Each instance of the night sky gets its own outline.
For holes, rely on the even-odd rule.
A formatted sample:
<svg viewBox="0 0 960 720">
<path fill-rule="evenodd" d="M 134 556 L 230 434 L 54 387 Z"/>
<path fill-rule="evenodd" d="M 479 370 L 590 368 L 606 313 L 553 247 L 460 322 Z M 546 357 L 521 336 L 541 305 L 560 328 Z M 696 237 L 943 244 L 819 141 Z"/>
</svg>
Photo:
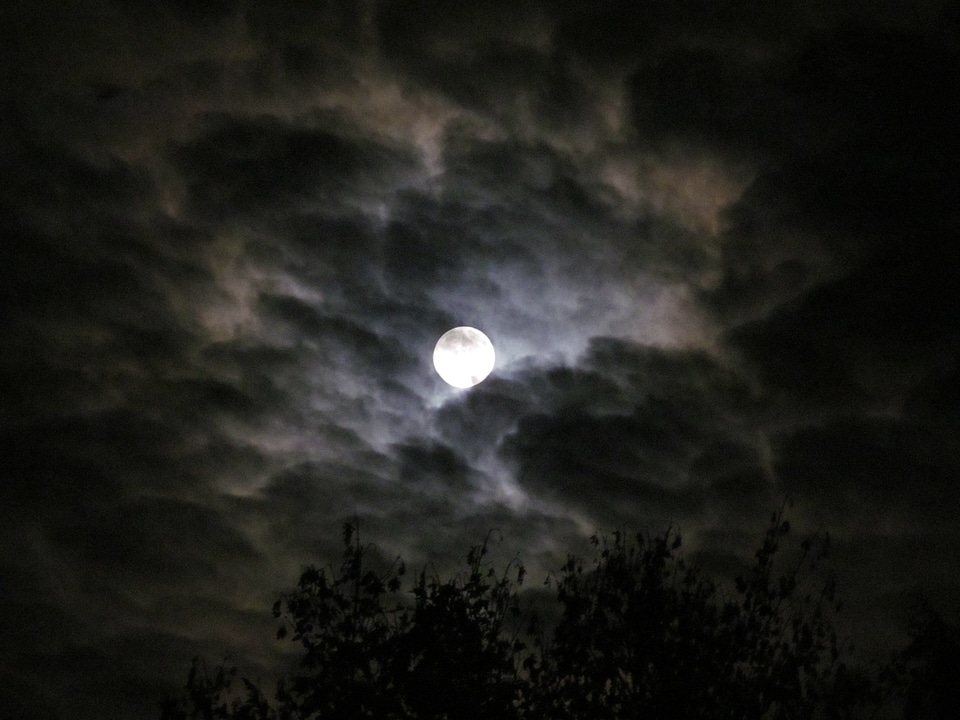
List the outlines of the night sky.
<svg viewBox="0 0 960 720">
<path fill-rule="evenodd" d="M 687 551 L 720 575 L 751 557 L 773 512 L 788 498 L 793 533 L 830 532 L 848 631 L 864 653 L 899 642 L 912 604 L 921 596 L 953 618 L 960 603 L 960 97 L 960 12 L 954 3 L 774 3 L 222 1 L 3 2 L 0 32 L 0 718 L 155 718 L 159 699 L 182 684 L 195 654 L 266 680 L 293 648 L 277 640 L 270 605 L 307 563 L 337 560 L 342 523 L 354 517 L 384 555 L 449 568 L 492 528 L 502 557 L 521 555 L 534 588 L 596 529 L 681 530 Z M 460 324 L 480 328 L 497 348 L 497 368 L 468 391 L 447 387 L 431 365 L 432 348 L 443 331 Z"/>
</svg>

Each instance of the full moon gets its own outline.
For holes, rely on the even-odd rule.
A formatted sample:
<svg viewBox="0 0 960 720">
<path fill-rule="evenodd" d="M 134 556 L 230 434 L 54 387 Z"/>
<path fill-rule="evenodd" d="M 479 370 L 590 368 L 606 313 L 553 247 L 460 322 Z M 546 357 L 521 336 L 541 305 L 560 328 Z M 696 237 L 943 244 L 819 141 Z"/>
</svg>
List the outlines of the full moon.
<svg viewBox="0 0 960 720">
<path fill-rule="evenodd" d="M 495 360 L 495 349 L 488 337 L 481 331 L 469 326 L 460 326 L 452 329 L 443 334 L 436 344 L 433 356 L 434 365 L 441 378 L 450 385 L 459 388 L 466 388 L 474 386 L 484 380 L 494 368 Z"/>
</svg>

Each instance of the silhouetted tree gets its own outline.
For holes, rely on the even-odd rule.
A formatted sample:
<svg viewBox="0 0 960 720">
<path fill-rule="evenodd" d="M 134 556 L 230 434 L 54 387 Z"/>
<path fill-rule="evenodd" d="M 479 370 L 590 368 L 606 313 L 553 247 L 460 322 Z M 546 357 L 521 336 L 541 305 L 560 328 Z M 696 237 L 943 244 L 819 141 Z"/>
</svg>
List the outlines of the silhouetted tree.
<svg viewBox="0 0 960 720">
<path fill-rule="evenodd" d="M 422 570 L 412 587 L 413 605 L 399 595 L 405 567 L 400 561 L 383 574 L 363 567 L 364 551 L 354 525 L 346 525 L 344 534 L 345 560 L 336 578 L 312 566 L 304 572 L 296 589 L 282 597 L 274 606 L 274 615 L 284 621 L 279 634 L 283 638 L 288 627 L 304 650 L 300 672 L 280 683 L 277 699 L 289 717 L 354 718 L 508 718 L 515 715 L 514 701 L 519 690 L 515 655 L 522 649 L 520 641 L 506 637 L 503 625 L 508 612 L 519 614 L 517 590 L 523 576 L 523 566 L 508 569 L 516 574 L 498 576 L 485 560 L 488 542 L 469 549 L 466 574 L 444 582 Z"/>
<path fill-rule="evenodd" d="M 903 698 L 905 720 L 944 720 L 957 717 L 960 706 L 960 628 L 947 622 L 941 614 L 927 606 L 921 606 L 916 612 L 911 629 L 911 640 L 905 649 L 895 654 L 893 662 L 886 670 L 889 682 L 900 690 Z"/>
<path fill-rule="evenodd" d="M 166 720 L 274 720 L 278 714 L 267 702 L 259 688 L 245 678 L 240 679 L 246 691 L 239 695 L 233 691 L 237 673 L 236 668 L 228 668 L 221 664 L 212 674 L 202 658 L 194 658 L 183 694 L 180 698 L 171 698 L 161 703 L 161 719 Z"/>
<path fill-rule="evenodd" d="M 272 611 L 281 622 L 277 638 L 289 637 L 303 647 L 298 669 L 278 683 L 275 709 L 264 703 L 261 691 L 246 679 L 242 693 L 232 694 L 235 671 L 221 668 L 211 675 L 200 661 L 195 661 L 183 697 L 165 702 L 161 717 L 165 720 L 231 718 L 328 719 L 333 720 L 423 718 L 474 720 L 518 718 L 520 685 L 518 657 L 524 648 L 522 641 L 504 627 L 509 616 L 520 616 L 518 593 L 525 569 L 517 562 L 499 576 L 487 560 L 488 540 L 468 551 L 466 573 L 445 581 L 423 569 L 407 594 L 400 592 L 406 566 L 399 560 L 381 573 L 363 566 L 368 550 L 360 542 L 357 524 L 344 526 L 344 556 L 340 569 L 307 567 L 294 590 L 280 596 Z"/>
<path fill-rule="evenodd" d="M 804 541 L 799 561 L 777 575 L 774 561 L 789 524 L 777 512 L 757 554 L 751 573 L 737 578 L 734 597 L 721 595 L 715 584 L 677 555 L 683 541 L 673 530 L 651 539 L 639 534 L 631 543 L 618 531 L 611 542 L 594 536 L 599 554 L 588 571 L 581 560 L 571 556 L 561 570 L 556 593 L 563 609 L 551 642 L 542 642 L 542 652 L 526 661 L 535 685 L 539 716 L 553 718 L 790 718 L 837 717 L 849 715 L 859 698 L 850 696 L 840 643 L 829 618 L 838 607 L 832 577 L 814 589 L 803 587 L 802 570 L 812 569 L 825 554 L 829 542 Z"/>
<path fill-rule="evenodd" d="M 830 618 L 837 607 L 833 578 L 816 584 L 814 570 L 827 551 L 828 538 L 803 541 L 798 559 L 782 570 L 775 561 L 789 524 L 776 512 L 749 572 L 736 579 L 735 589 L 726 594 L 682 557 L 680 535 L 672 529 L 657 537 L 592 537 L 597 554 L 590 565 L 571 555 L 554 579 L 560 619 L 548 629 L 530 612 L 521 625 L 520 591 L 525 569 L 516 561 L 498 574 L 487 559 L 487 541 L 469 550 L 465 572 L 446 581 L 423 569 L 404 593 L 405 567 L 400 559 L 379 572 L 364 566 L 369 550 L 361 544 L 356 524 L 344 526 L 344 559 L 339 569 L 308 567 L 295 589 L 279 597 L 273 613 L 282 623 L 277 637 L 290 637 L 303 648 L 298 669 L 280 681 L 272 705 L 255 685 L 245 680 L 239 693 L 232 690 L 235 672 L 220 668 L 212 674 L 196 661 L 182 697 L 164 704 L 163 720 L 231 718 L 297 720 L 305 719 L 414 718 L 437 720 L 612 720 L 622 718 L 718 718 L 771 719 L 855 717 L 873 697 L 871 683 L 848 669 Z"/>
</svg>

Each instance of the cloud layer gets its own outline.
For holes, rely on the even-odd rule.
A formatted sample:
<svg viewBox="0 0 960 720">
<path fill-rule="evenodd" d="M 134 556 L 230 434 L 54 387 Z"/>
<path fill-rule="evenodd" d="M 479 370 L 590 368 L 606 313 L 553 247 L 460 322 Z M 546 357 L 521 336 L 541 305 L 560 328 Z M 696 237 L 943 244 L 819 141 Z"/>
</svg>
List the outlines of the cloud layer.
<svg viewBox="0 0 960 720">
<path fill-rule="evenodd" d="M 960 451 L 958 257 L 956 92 L 959 17 L 946 4 L 926 3 L 909 11 L 846 12 L 818 3 L 792 11 L 680 3 L 665 10 L 628 3 L 531 3 L 449 7 L 427 2 L 157 3 L 149 9 L 105 0 L 80 7 L 35 3 L 2 10 L 0 190 L 0 313 L 5 349 L 0 357 L 0 582 L 7 611 L 0 623 L 0 712 L 23 717 L 141 717 L 182 680 L 192 654 L 231 658 L 254 675 L 275 673 L 285 648 L 271 643 L 270 603 L 306 562 L 335 559 L 340 522 L 356 516 L 385 553 L 448 567 L 491 528 L 538 573 L 546 572 L 596 528 L 680 526 L 694 550 L 721 569 L 747 554 L 771 510 L 791 496 L 795 526 L 834 533 L 837 565 L 849 581 L 851 627 L 867 648 L 892 640 L 862 629 L 896 619 L 914 591 L 955 608 Z M 498 350 L 492 377 L 469 391 L 453 392 L 432 371 L 432 346 L 445 330 L 465 323 L 484 330 Z"/>
</svg>

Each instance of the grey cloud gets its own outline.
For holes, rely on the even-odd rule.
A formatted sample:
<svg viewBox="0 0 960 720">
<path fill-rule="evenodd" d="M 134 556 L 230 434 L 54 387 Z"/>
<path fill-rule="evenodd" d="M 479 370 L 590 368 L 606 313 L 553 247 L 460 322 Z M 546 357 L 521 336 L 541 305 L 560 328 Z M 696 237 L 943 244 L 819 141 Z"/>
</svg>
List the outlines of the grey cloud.
<svg viewBox="0 0 960 720">
<path fill-rule="evenodd" d="M 97 717 L 110 696 L 118 714 L 141 717 L 182 680 L 192 654 L 234 652 L 239 665 L 269 674 L 280 665 L 267 608 L 306 562 L 337 562 L 340 523 L 356 516 L 383 554 L 452 569 L 491 528 L 504 536 L 497 552 L 545 573 L 583 546 L 583 524 L 657 530 L 679 520 L 692 549 L 723 574 L 738 571 L 782 493 L 794 494 L 799 527 L 831 526 L 860 601 L 891 611 L 912 581 L 949 600 L 957 436 L 956 172 L 955 15 L 803 7 L 760 9 L 746 3 L 653 5 L 621 2 L 477 5 L 409 2 L 159 3 L 141 11 L 128 2 L 63 7 L 41 2 L 4 8 L 0 99 L 12 121 L 0 131 L 0 323 L 8 352 L 0 353 L 1 587 L 14 610 L 0 625 L 4 704 Z M 429 365 L 430 352 L 442 331 L 466 322 L 489 332 L 499 364 L 485 383 L 461 393 L 448 390 Z M 126 680 L 127 694 L 108 687 L 106 671 Z M 890 562 L 869 560 L 871 539 Z M 96 22 L 90 8 L 105 11 L 116 23 Z"/>
<path fill-rule="evenodd" d="M 327 297 L 345 304 L 358 302 L 364 305 L 384 301 L 376 288 L 378 275 L 377 262 L 382 255 L 381 238 L 369 219 L 358 213 L 354 216 L 341 217 L 320 213 L 301 212 L 276 219 L 276 236 L 262 237 L 250 242 L 248 248 L 252 256 L 301 278 L 308 284 L 322 288 Z"/>
<path fill-rule="evenodd" d="M 956 527 L 958 520 L 957 500 L 953 486 L 958 469 L 954 464 L 931 463 L 923 453 L 924 428 L 901 422 L 850 418 L 825 425 L 800 428 L 777 439 L 777 472 L 784 490 L 806 503 L 815 498 L 820 519 L 835 527 L 851 523 L 854 527 L 865 528 L 871 524 L 946 529 Z"/>
<path fill-rule="evenodd" d="M 441 436 L 472 459 L 476 459 L 498 443 L 501 437 L 512 429 L 518 419 L 535 407 L 535 398 L 522 382 L 492 377 L 459 399 L 447 402 L 437 411 L 436 424 Z"/>
<path fill-rule="evenodd" d="M 260 297 L 259 306 L 267 317 L 290 325 L 295 329 L 298 343 L 318 343 L 317 352 L 324 366 L 340 366 L 353 372 L 359 371 L 372 378 L 381 377 L 393 377 L 410 368 L 414 360 L 395 338 L 383 338 L 366 328 L 345 318 L 325 314 L 308 304 L 293 297 L 265 294 Z"/>
<path fill-rule="evenodd" d="M 776 485 L 765 467 L 764 461 L 756 447 L 737 440 L 723 439 L 704 446 L 692 461 L 689 470 L 692 482 L 704 487 L 705 504 L 717 517 L 716 524 L 729 528 L 749 528 L 753 530 L 762 527 L 772 509 L 783 500 L 783 488 Z"/>
<path fill-rule="evenodd" d="M 843 278 L 821 285 L 763 319 L 731 330 L 728 339 L 756 365 L 761 376 L 771 385 L 817 402 L 863 404 L 897 391 L 917 374 L 916 366 L 932 349 L 939 353 L 955 353 L 960 336 L 953 290 L 958 258 L 950 236 L 917 237 L 914 243 L 895 244 Z"/>
<path fill-rule="evenodd" d="M 152 201 L 154 189 L 142 169 L 129 166 L 110 156 L 92 161 L 81 160 L 62 147 L 43 151 L 48 158 L 31 171 L 5 168 L 13 178 L 9 187 L 17 207 L 5 219 L 1 300 L 14 333 L 44 356 L 32 359 L 37 372 L 47 365 L 51 372 L 48 382 L 37 382 L 37 390 L 70 390 L 55 376 L 58 370 L 68 382 L 73 374 L 93 392 L 102 389 L 106 377 L 120 366 L 174 363 L 195 340 L 192 330 L 183 325 L 168 296 L 175 289 L 186 293 L 209 285 L 209 277 L 190 255 L 189 243 L 177 227 L 149 216 L 142 220 L 141 208 Z"/>
<path fill-rule="evenodd" d="M 400 68 L 418 83 L 438 90 L 465 107 L 509 120 L 509 110 L 533 77 L 539 75 L 545 64 L 545 56 L 534 46 L 543 22 L 541 9 L 534 4 L 499 3 L 487 6 L 461 6 L 453 9 L 440 3 L 400 0 L 381 4 L 376 19 L 381 51 L 394 67 Z"/>
<path fill-rule="evenodd" d="M 611 205 L 605 206 L 580 175 L 577 166 L 559 151 L 546 145 L 521 143 L 515 140 L 499 141 L 480 140 L 463 134 L 463 129 L 453 126 L 447 132 L 443 158 L 445 168 L 444 187 L 446 197 L 463 203 L 475 211 L 491 201 L 510 220 L 555 220 L 576 221 L 581 230 L 608 228 L 613 224 Z"/>
<path fill-rule="evenodd" d="M 960 65 L 960 54 L 917 34 L 896 30 L 872 33 L 865 24 L 851 23 L 808 35 L 783 59 L 777 86 L 787 95 L 780 101 L 764 104 L 764 113 L 736 127 L 744 133 L 739 143 L 761 148 L 767 134 L 790 141 L 779 147 L 768 145 L 765 151 L 775 164 L 761 172 L 739 201 L 727 210 L 723 244 L 725 279 L 710 299 L 723 311 L 762 311 L 830 277 L 850 271 L 890 245 L 912 246 L 911 236 L 935 234 L 956 226 L 958 218 L 949 199 L 957 193 L 957 175 L 944 159 L 955 154 L 956 138 L 950 127 L 957 110 L 949 79 Z"/>
<path fill-rule="evenodd" d="M 594 266 L 606 276 L 626 282 L 634 278 L 638 269 L 670 279 L 690 277 L 709 264 L 702 239 L 684 227 L 685 220 L 645 199 L 634 216 L 624 213 L 623 199 L 596 175 L 596 169 L 547 144 L 525 144 L 515 141 L 501 142 L 479 141 L 471 137 L 463 137 L 456 128 L 449 129 L 444 157 L 446 195 L 472 206 L 471 219 L 497 241 L 497 257 L 511 257 L 518 242 L 545 265 L 541 273 L 555 265 L 551 261 L 576 252 L 581 268 Z M 563 267 L 568 282 L 575 281 L 579 274 Z M 640 151 L 632 147 L 611 152 L 636 152 L 639 160 Z"/>
<path fill-rule="evenodd" d="M 459 229 L 451 222 L 445 227 L 432 218 L 411 218 L 406 222 L 394 221 L 386 228 L 384 247 L 384 271 L 389 287 L 402 297 L 409 293 L 416 297 L 438 285 L 456 285 L 465 268 L 464 253 L 454 251 L 461 248 L 470 253 L 470 240 L 455 235 Z"/>
<path fill-rule="evenodd" d="M 584 369 L 554 370 L 543 376 L 550 390 L 538 398 L 544 405 L 519 417 L 515 428 L 505 438 L 500 452 L 517 467 L 519 484 L 533 492 L 575 505 L 597 518 L 637 513 L 660 517 L 692 517 L 702 512 L 705 492 L 703 466 L 702 446 L 724 442 L 737 444 L 737 435 L 752 423 L 750 413 L 755 413 L 740 382 L 706 356 L 692 353 L 644 348 L 611 339 L 597 339 L 583 361 Z M 741 469 L 757 472 L 756 462 L 745 462 Z"/>
<path fill-rule="evenodd" d="M 696 2 L 678 2 L 668 7 L 655 4 L 638 4 L 623 0 L 591 5 L 566 1 L 558 6 L 557 44 L 563 49 L 595 64 L 622 63 L 657 54 L 683 43 L 727 45 L 732 46 L 731 54 L 736 54 L 737 49 L 762 47 L 767 43 L 788 39 L 804 29 L 815 14 L 805 12 L 803 8 L 788 8 L 758 7 L 752 3 L 730 2 L 705 8 Z"/>
<path fill-rule="evenodd" d="M 779 86 L 766 77 L 771 69 L 726 55 L 720 48 L 676 50 L 647 64 L 631 78 L 630 87 L 633 103 L 633 119 L 641 139 L 656 146 L 667 146 L 673 142 L 696 144 L 701 150 L 751 156 L 783 141 L 782 133 L 777 133 L 780 117 L 770 117 L 772 107 L 774 113 L 783 112 L 783 101 L 775 97 Z"/>
<path fill-rule="evenodd" d="M 335 558 L 338 554 L 338 523 L 357 517 L 366 517 L 388 502 L 396 503 L 398 496 L 388 463 L 388 458 L 369 449 L 358 453 L 359 447 L 355 447 L 351 453 L 337 453 L 344 456 L 343 460 L 311 461 L 291 466 L 275 474 L 264 488 L 261 497 L 250 503 L 246 510 L 258 517 L 267 517 L 272 537 L 288 554 L 293 553 L 297 561 L 304 564 L 320 558 Z M 350 446 L 364 445 L 358 438 L 354 438 Z"/>
<path fill-rule="evenodd" d="M 217 564 L 256 558 L 257 554 L 246 538 L 220 513 L 208 507 L 180 501 L 163 499 L 144 499 L 103 505 L 88 505 L 85 515 L 58 519 L 51 524 L 48 539 L 59 554 L 74 561 L 82 574 L 93 561 L 107 564 L 114 572 L 113 580 L 121 583 L 136 582 L 140 587 L 151 586 L 155 589 L 176 578 L 182 580 L 184 567 L 189 567 L 194 577 L 206 577 L 215 582 L 223 579 Z"/>
<path fill-rule="evenodd" d="M 701 142 L 704 149 L 760 154 L 760 158 L 801 156 L 812 151 L 843 152 L 845 156 L 878 153 L 887 156 L 928 151 L 942 142 L 951 143 L 949 118 L 955 114 L 955 102 L 942 69 L 956 67 L 958 56 L 948 43 L 932 43 L 915 29 L 885 26 L 880 13 L 845 19 L 825 26 L 801 10 L 792 14 L 778 11 L 768 16 L 772 23 L 752 22 L 728 27 L 729 38 L 712 25 L 709 41 L 697 43 L 697 24 L 690 22 L 687 37 L 681 35 L 666 48 L 658 48 L 641 62 L 631 81 L 637 131 L 651 142 Z"/>
<path fill-rule="evenodd" d="M 409 153 L 390 148 L 371 140 L 350 140 L 341 133 L 306 125 L 290 124 L 269 116 L 242 119 L 215 115 L 204 119 L 202 134 L 184 146 L 173 151 L 173 159 L 186 180 L 192 206 L 201 219 L 225 219 L 251 215 L 281 206 L 301 204 L 330 208 L 342 199 L 383 186 L 383 174 L 391 174 L 398 166 L 412 168 L 413 160 Z"/>
<path fill-rule="evenodd" d="M 603 516 L 622 511 L 632 514 L 646 507 L 670 514 L 697 512 L 699 491 L 688 497 L 685 487 L 671 487 L 676 470 L 670 466 L 675 454 L 683 455 L 683 449 L 674 445 L 675 438 L 669 437 L 668 447 L 657 447 L 656 430 L 641 417 L 625 416 L 592 417 L 572 412 L 569 416 L 534 416 L 521 419 L 516 432 L 507 441 L 504 452 L 518 459 L 518 478 L 522 486 L 554 499 L 572 503 L 585 510 L 594 510 Z M 661 440 L 669 433 L 660 434 Z"/>
<path fill-rule="evenodd" d="M 312 462 L 293 466 L 273 476 L 261 497 L 245 509 L 271 518 L 273 537 L 302 563 L 339 556 L 339 523 L 359 519 L 364 539 L 375 543 L 386 558 L 396 552 L 412 563 L 434 562 L 437 568 L 451 569 L 460 565 L 469 546 L 482 540 L 487 531 L 499 530 L 515 549 L 523 536 L 535 536 L 530 524 L 508 509 L 496 505 L 474 506 L 473 496 L 483 475 L 452 447 L 424 438 L 413 438 L 390 447 L 388 455 L 357 449 L 343 460 Z M 559 518 L 540 518 L 548 524 L 564 524 Z M 453 534 L 460 542 L 437 542 Z"/>
<path fill-rule="evenodd" d="M 246 9 L 246 18 L 255 36 L 262 36 L 270 40 L 308 39 L 318 44 L 322 40 L 325 44 L 333 41 L 354 47 L 359 43 L 360 36 L 363 31 L 364 13 L 364 4 L 345 0 L 336 0 L 319 4 L 305 0 L 285 0 L 281 2 L 253 5 Z"/>
<path fill-rule="evenodd" d="M 902 413 L 906 422 L 917 424 L 925 429 L 926 435 L 921 446 L 925 455 L 938 462 L 948 461 L 960 446 L 960 364 L 947 359 L 943 364 L 931 363 L 923 379 L 913 387 L 904 400 Z"/>
<path fill-rule="evenodd" d="M 0 437 L 9 479 L 4 483 L 4 510 L 11 518 L 56 516 L 59 511 L 121 504 L 128 493 L 142 491 L 198 489 L 207 487 L 213 478 L 261 472 L 269 464 L 261 452 L 216 430 L 210 406 L 196 405 L 197 399 L 192 393 L 179 399 L 192 405 L 165 404 L 155 396 L 137 398 L 142 405 L 98 412 L 63 411 L 60 416 L 4 428 Z"/>
<path fill-rule="evenodd" d="M 434 444 L 425 446 L 421 444 L 403 444 L 396 447 L 399 463 L 399 478 L 402 483 L 420 483 L 438 484 L 452 491 L 464 491 L 470 487 L 470 469 L 466 462 L 449 446 Z"/>
</svg>

